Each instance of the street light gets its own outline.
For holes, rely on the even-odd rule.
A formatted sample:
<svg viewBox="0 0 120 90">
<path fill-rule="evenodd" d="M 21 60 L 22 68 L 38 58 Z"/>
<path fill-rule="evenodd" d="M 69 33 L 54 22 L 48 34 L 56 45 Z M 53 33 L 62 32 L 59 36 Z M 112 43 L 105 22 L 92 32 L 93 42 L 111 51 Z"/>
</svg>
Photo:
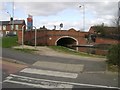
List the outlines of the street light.
<svg viewBox="0 0 120 90">
<path fill-rule="evenodd" d="M 78 7 L 81 8 L 83 7 L 83 30 L 85 30 L 85 5 L 84 4 Z"/>
<path fill-rule="evenodd" d="M 8 11 L 7 13 L 8 13 L 10 17 L 11 19 L 11 15 Z"/>
<path fill-rule="evenodd" d="M 10 22 L 12 23 L 12 29 L 10 30 L 14 30 L 14 22 L 13 18 L 9 12 L 6 13 L 9 14 L 10 18 Z"/>
</svg>

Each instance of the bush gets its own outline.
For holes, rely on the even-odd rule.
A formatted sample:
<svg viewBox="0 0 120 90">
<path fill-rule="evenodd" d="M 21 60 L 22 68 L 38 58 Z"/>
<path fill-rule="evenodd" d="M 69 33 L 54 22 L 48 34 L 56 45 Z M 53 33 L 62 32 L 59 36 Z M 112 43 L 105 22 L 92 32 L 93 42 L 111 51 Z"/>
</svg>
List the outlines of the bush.
<svg viewBox="0 0 120 90">
<path fill-rule="evenodd" d="M 118 45 L 112 45 L 109 49 L 107 57 L 108 60 L 106 61 L 110 64 L 115 65 L 119 65 L 120 63 L 120 44 L 116 44 Z"/>
</svg>

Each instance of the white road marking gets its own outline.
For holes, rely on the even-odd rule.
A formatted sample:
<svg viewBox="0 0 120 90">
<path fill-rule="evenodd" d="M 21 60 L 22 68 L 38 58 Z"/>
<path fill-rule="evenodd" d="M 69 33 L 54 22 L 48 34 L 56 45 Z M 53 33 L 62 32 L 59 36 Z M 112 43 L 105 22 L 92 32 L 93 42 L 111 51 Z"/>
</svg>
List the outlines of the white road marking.
<svg viewBox="0 0 120 90">
<path fill-rule="evenodd" d="M 12 79 L 14 77 L 11 76 L 9 76 L 5 79 L 9 80 L 7 79 Z"/>
<path fill-rule="evenodd" d="M 19 72 L 22 72 L 32 74 L 36 74 L 43 75 L 52 76 L 59 77 L 72 78 L 77 78 L 78 74 L 77 73 L 73 73 L 61 72 L 56 71 L 44 70 L 36 69 L 30 68 L 26 68 L 21 71 Z"/>
<path fill-rule="evenodd" d="M 102 88 L 107 88 L 120 89 L 120 88 L 116 87 L 107 86 L 99 85 L 86 84 L 78 83 L 70 82 L 58 81 L 52 80 L 42 79 L 34 78 L 23 76 L 18 75 L 10 74 L 10 76 L 14 77 L 27 79 L 38 80 L 42 81 L 47 82 L 59 83 L 63 84 L 72 85 L 85 86 L 93 87 Z M 3 82 L 8 82 L 17 83 L 17 82 L 15 82 L 10 80 L 6 80 Z M 20 82 L 20 83 L 18 81 L 19 84 L 23 84 Z M 28 85 L 30 85 L 29 83 Z M 38 85 L 37 87 L 39 87 Z M 35 86 L 35 85 L 34 84 L 34 86 Z"/>
<path fill-rule="evenodd" d="M 38 88 L 72 88 L 74 86 L 72 85 L 64 84 L 60 84 L 54 85 L 44 82 L 41 83 L 46 83 L 46 85 L 39 84 L 35 84 L 24 82 L 17 81 L 11 80 L 5 80 L 5 82 L 7 82 L 12 83 L 25 85 Z"/>
<path fill-rule="evenodd" d="M 12 83 L 25 85 L 38 88 L 72 88 L 73 86 L 74 85 L 64 84 L 65 83 L 51 82 L 47 81 L 38 79 L 37 78 L 33 78 L 22 76 L 10 74 L 11 75 L 7 77 L 9 78 L 5 78 L 7 79 L 2 82 L 5 82 Z M 16 78 L 15 80 L 13 79 Z M 11 78 L 12 77 L 14 78 Z"/>
</svg>

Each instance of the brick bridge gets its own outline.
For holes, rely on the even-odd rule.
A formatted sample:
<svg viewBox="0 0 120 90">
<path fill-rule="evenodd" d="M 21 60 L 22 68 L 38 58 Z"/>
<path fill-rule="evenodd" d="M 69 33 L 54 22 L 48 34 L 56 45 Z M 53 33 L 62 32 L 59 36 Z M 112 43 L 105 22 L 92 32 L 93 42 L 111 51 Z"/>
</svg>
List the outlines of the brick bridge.
<svg viewBox="0 0 120 90">
<path fill-rule="evenodd" d="M 89 33 L 87 32 L 76 31 L 75 29 L 63 30 L 54 30 L 42 29 L 38 29 L 37 32 L 37 45 L 46 45 L 51 46 L 58 45 L 63 46 L 76 45 L 83 44 L 87 44 L 87 39 L 86 41 L 85 35 Z M 25 31 L 24 34 L 24 42 L 25 44 L 29 44 L 34 45 L 35 36 L 35 32 L 34 30 L 32 31 Z M 21 43 L 22 37 L 22 31 L 19 31 L 18 34 L 18 43 L 22 44 Z"/>
</svg>

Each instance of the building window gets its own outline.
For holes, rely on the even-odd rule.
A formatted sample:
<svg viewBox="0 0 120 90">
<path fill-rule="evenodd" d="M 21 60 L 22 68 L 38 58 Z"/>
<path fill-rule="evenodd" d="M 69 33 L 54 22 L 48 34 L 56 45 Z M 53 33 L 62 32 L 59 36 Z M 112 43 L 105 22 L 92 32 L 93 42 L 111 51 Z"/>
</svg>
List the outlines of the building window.
<svg viewBox="0 0 120 90">
<path fill-rule="evenodd" d="M 15 26 L 16 28 L 17 31 L 19 29 L 18 26 L 18 25 Z"/>
<path fill-rule="evenodd" d="M 3 30 L 6 30 L 6 25 L 3 25 Z"/>
</svg>

